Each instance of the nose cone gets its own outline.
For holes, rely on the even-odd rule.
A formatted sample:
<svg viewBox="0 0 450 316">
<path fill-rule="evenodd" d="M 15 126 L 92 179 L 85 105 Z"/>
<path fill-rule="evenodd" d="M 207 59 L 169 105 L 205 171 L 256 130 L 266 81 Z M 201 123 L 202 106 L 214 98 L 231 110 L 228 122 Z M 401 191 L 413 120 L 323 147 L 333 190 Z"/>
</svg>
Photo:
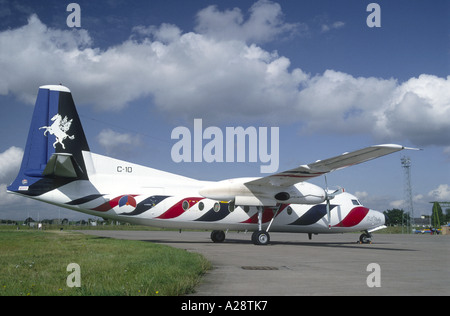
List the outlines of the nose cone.
<svg viewBox="0 0 450 316">
<path fill-rule="evenodd" d="M 388 217 L 382 212 L 374 210 L 371 209 L 370 212 L 373 226 L 383 228 L 387 227 L 385 226 L 388 222 Z"/>
<path fill-rule="evenodd" d="M 370 226 L 369 230 L 373 231 L 384 228 L 387 221 L 387 220 L 386 216 L 382 212 L 371 209 L 369 209 L 366 217 L 365 218 L 367 222 Z"/>
</svg>

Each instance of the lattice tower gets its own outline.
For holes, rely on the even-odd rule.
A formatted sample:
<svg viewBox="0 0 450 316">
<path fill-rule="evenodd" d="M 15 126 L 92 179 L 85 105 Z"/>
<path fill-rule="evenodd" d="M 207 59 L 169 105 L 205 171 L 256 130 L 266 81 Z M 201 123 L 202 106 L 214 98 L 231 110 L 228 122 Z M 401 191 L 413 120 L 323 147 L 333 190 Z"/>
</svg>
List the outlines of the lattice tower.
<svg viewBox="0 0 450 316">
<path fill-rule="evenodd" d="M 412 195 L 411 180 L 411 159 L 408 157 L 405 156 L 401 157 L 401 163 L 404 170 L 404 190 L 406 207 L 406 211 L 409 215 L 409 220 L 406 224 L 408 232 L 412 232 L 412 230 L 411 230 L 414 226 L 414 215 Z"/>
</svg>

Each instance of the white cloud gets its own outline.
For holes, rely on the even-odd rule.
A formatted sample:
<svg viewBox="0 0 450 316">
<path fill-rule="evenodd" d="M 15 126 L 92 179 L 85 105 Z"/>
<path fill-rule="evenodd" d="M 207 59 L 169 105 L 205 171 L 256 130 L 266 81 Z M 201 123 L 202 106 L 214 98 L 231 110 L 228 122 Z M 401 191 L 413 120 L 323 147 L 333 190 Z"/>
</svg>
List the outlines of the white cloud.
<svg viewBox="0 0 450 316">
<path fill-rule="evenodd" d="M 181 30 L 175 25 L 163 23 L 159 28 L 155 26 L 151 26 L 147 27 L 142 25 L 134 27 L 132 31 L 139 35 L 144 37 L 153 36 L 155 40 L 160 41 L 164 43 L 169 43 L 178 40 L 181 35 Z"/>
<path fill-rule="evenodd" d="M 4 183 L 8 182 L 8 184 L 13 181 L 19 170 L 23 155 L 23 149 L 13 146 L 8 149 L 2 153 L 0 153 L 0 183 Z"/>
<path fill-rule="evenodd" d="M 20 196 L 13 194 L 7 192 L 7 184 L 0 184 L 0 206 L 10 205 L 15 203 L 21 200 L 22 199 Z M 1 218 L 5 218 L 2 216 L 5 216 L 2 211 L 1 215 Z"/>
<path fill-rule="evenodd" d="M 378 134 L 385 130 L 386 136 L 401 135 L 406 136 L 416 144 L 422 146 L 429 144 L 446 145 L 450 144 L 449 140 L 450 128 L 448 117 L 450 117 L 450 75 L 446 78 L 441 78 L 431 75 L 421 75 L 417 78 L 412 78 L 397 87 L 390 95 L 391 99 L 385 106 L 378 120 Z"/>
<path fill-rule="evenodd" d="M 230 9 L 222 12 L 217 9 L 217 6 L 212 5 L 198 12 L 197 17 L 197 26 L 195 29 L 198 33 L 205 34 L 219 40 L 238 40 L 246 42 L 262 43 L 270 41 L 279 36 L 289 36 L 297 33 L 305 29 L 306 25 L 298 23 L 287 23 L 284 21 L 281 6 L 277 3 L 265 0 L 261 0 L 253 4 L 249 11 L 249 17 L 246 21 L 243 14 L 239 8 Z"/>
<path fill-rule="evenodd" d="M 18 29 L 7 30 L 0 33 L 0 63 L 2 71 L 2 75 L 0 78 L 0 94 L 6 94 L 12 92 L 30 103 L 34 102 L 36 90 L 36 85 L 40 85 L 44 79 L 48 82 L 58 82 L 65 77 L 61 74 L 67 71 L 73 71 L 75 64 L 73 63 L 77 57 L 83 51 L 87 52 L 92 50 L 85 48 L 91 44 L 91 40 L 86 30 L 74 31 L 62 31 L 48 28 L 40 21 L 36 15 L 32 15 L 28 20 L 28 24 Z"/>
<path fill-rule="evenodd" d="M 419 203 L 423 202 L 424 196 L 421 194 L 417 194 L 412 197 L 413 203 Z"/>
<path fill-rule="evenodd" d="M 345 26 L 345 22 L 341 21 L 337 21 L 331 24 L 322 24 L 321 28 L 321 32 L 324 33 L 330 31 L 334 29 L 339 29 L 344 27 Z"/>
<path fill-rule="evenodd" d="M 365 191 L 357 191 L 353 194 L 359 199 L 363 199 L 368 197 L 370 195 Z"/>
<path fill-rule="evenodd" d="M 7 186 L 13 181 L 19 170 L 23 155 L 23 149 L 13 146 L 8 149 L 0 154 L 0 205 L 8 205 L 12 203 L 17 201 L 20 197 L 7 193 Z"/>
<path fill-rule="evenodd" d="M 389 203 L 389 204 L 392 208 L 399 209 L 403 209 L 406 205 L 404 200 L 396 200 Z"/>
<path fill-rule="evenodd" d="M 125 157 L 134 151 L 137 146 L 141 145 L 141 141 L 139 136 L 134 135 L 127 133 L 119 133 L 114 131 L 110 129 L 103 129 L 97 137 L 99 143 L 105 150 L 108 155 L 116 156 Z"/>
<path fill-rule="evenodd" d="M 269 52 L 254 43 L 269 41 L 280 35 L 290 36 L 296 29 L 295 25 L 284 22 L 281 7 L 271 1 L 258 1 L 250 10 L 247 19 L 239 9 L 220 11 L 214 5 L 198 12 L 196 32 L 183 33 L 177 26 L 169 24 L 158 26 L 137 26 L 127 41 L 104 50 L 94 47 L 87 30 L 58 30 L 46 27 L 35 14 L 29 18 L 28 24 L 16 29 L 0 32 L 0 94 L 12 93 L 30 103 L 34 103 L 37 87 L 42 84 L 61 83 L 70 87 L 77 103 L 90 103 L 107 110 L 120 110 L 136 99 L 151 96 L 155 106 L 162 111 L 178 117 L 207 117 L 211 120 L 268 119 L 277 123 L 302 122 L 303 132 L 347 133 L 370 134 L 378 141 L 388 142 L 408 140 L 417 146 L 436 145 L 450 146 L 450 79 L 425 74 L 399 84 L 398 80 L 369 77 L 357 77 L 330 69 L 313 76 L 298 68 L 292 68 L 290 59 L 273 52 Z"/>
<path fill-rule="evenodd" d="M 450 186 L 447 184 L 441 184 L 435 189 L 429 192 L 428 195 L 431 198 L 437 201 L 444 202 L 450 201 Z"/>
</svg>

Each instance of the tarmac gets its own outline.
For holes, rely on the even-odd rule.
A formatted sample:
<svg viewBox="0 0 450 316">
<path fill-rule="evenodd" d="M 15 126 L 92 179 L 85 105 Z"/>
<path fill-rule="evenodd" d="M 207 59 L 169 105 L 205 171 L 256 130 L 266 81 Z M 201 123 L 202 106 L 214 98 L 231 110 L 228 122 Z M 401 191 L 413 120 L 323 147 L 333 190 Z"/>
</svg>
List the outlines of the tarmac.
<svg viewBox="0 0 450 316">
<path fill-rule="evenodd" d="M 450 235 L 406 235 L 374 234 L 373 244 L 357 244 L 359 234 L 313 235 L 310 241 L 306 234 L 280 233 L 271 233 L 271 244 L 266 246 L 256 246 L 251 243 L 251 233 L 228 232 L 225 242 L 217 244 L 210 241 L 210 232 L 173 231 L 97 231 L 88 230 L 79 232 L 105 237 L 138 240 L 163 244 L 201 254 L 212 263 L 213 268 L 206 273 L 193 296 L 325 296 L 420 295 L 450 295 Z"/>
</svg>

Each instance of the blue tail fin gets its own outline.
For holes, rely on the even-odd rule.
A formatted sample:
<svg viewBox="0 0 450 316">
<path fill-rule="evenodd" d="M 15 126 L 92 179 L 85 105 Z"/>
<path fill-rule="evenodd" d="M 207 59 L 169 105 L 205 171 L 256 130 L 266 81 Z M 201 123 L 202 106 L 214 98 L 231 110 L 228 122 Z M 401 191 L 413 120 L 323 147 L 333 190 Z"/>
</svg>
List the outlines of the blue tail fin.
<svg viewBox="0 0 450 316">
<path fill-rule="evenodd" d="M 57 187 L 75 180 L 87 180 L 88 177 L 82 151 L 90 151 L 84 132 L 69 89 L 63 86 L 51 85 L 40 87 L 37 98 L 20 171 L 14 182 L 8 187 L 8 191 L 34 196 L 39 195 Z"/>
</svg>

